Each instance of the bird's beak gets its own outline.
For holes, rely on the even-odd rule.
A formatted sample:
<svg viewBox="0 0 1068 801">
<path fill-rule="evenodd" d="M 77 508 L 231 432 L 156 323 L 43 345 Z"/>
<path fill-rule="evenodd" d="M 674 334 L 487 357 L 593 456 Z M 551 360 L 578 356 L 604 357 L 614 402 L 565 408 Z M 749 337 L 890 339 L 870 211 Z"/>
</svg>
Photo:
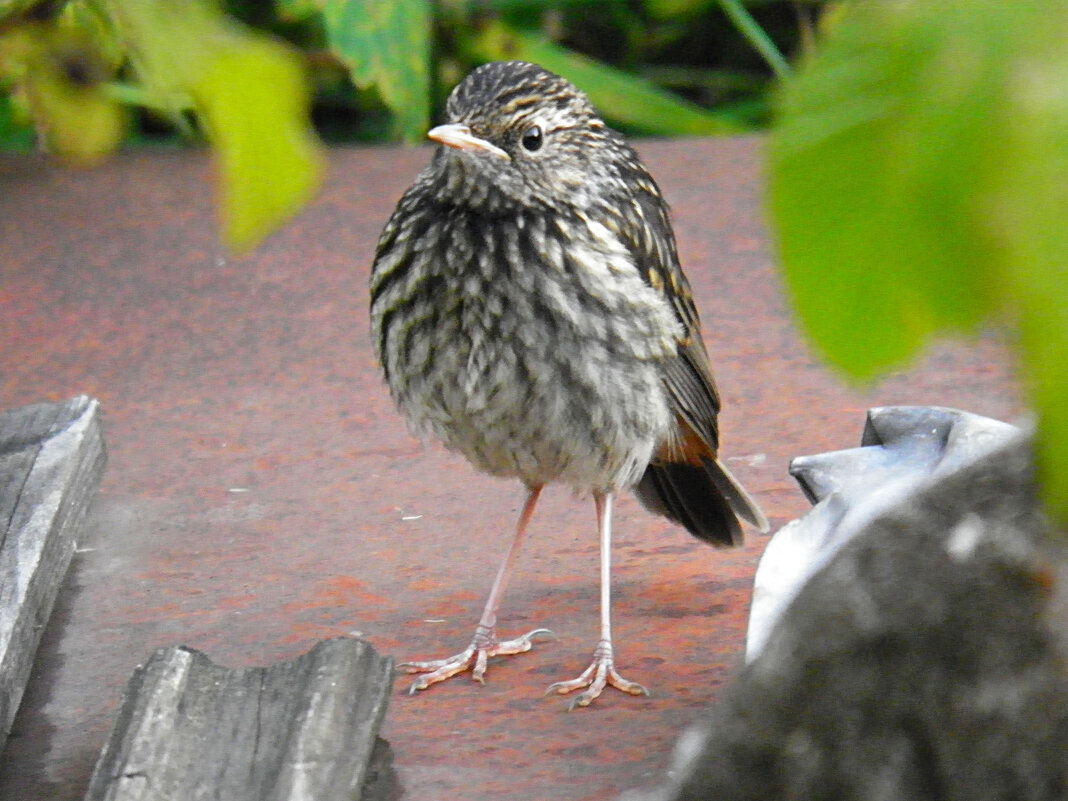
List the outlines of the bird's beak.
<svg viewBox="0 0 1068 801">
<path fill-rule="evenodd" d="M 456 149 L 487 153 L 507 159 L 511 159 L 507 152 L 486 140 L 474 136 L 467 126 L 459 124 L 445 124 L 433 128 L 427 133 L 427 137 L 442 144 Z"/>
</svg>

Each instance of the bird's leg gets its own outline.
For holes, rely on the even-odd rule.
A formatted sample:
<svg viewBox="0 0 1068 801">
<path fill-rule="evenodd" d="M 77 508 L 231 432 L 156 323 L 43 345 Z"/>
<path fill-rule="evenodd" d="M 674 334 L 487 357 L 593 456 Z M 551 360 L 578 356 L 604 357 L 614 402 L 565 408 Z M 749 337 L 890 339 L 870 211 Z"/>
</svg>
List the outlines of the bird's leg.
<svg viewBox="0 0 1068 801">
<path fill-rule="evenodd" d="M 530 487 L 521 512 L 512 542 L 504 559 L 501 563 L 470 645 L 459 654 L 443 659 L 420 662 L 403 662 L 398 667 L 408 673 L 425 673 L 409 688 L 411 694 L 470 669 L 474 680 L 483 683 L 488 657 L 517 654 L 530 650 L 534 639 L 539 636 L 553 636 L 551 631 L 544 629 L 536 629 L 514 639 L 503 641 L 497 639 L 495 629 L 499 605 L 542 488 L 542 486 Z"/>
<path fill-rule="evenodd" d="M 613 494 L 594 493 L 600 536 L 600 568 L 601 590 L 600 639 L 594 651 L 590 666 L 576 679 L 551 684 L 546 692 L 564 694 L 583 688 L 587 688 L 572 700 L 569 708 L 573 710 L 577 706 L 587 706 L 600 695 L 607 684 L 633 695 L 649 695 L 648 690 L 641 685 L 623 678 L 615 669 L 610 614 L 611 576 L 611 518 Z"/>
</svg>

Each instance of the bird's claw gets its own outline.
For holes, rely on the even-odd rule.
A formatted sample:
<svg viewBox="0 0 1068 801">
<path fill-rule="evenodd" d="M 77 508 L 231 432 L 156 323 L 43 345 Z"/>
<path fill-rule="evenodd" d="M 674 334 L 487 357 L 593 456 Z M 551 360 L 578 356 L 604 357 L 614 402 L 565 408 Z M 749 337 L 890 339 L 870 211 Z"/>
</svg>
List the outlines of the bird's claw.
<svg viewBox="0 0 1068 801">
<path fill-rule="evenodd" d="M 555 636 L 552 631 L 545 629 L 536 629 L 513 639 L 497 642 L 490 631 L 489 636 L 479 633 L 469 646 L 463 651 L 453 656 L 436 660 L 406 662 L 398 664 L 398 668 L 409 674 L 420 673 L 426 674 L 413 682 L 408 692 L 412 695 L 437 683 L 470 669 L 474 680 L 484 684 L 488 661 L 492 657 L 519 654 L 530 650 L 535 640 L 540 637 L 551 638 Z"/>
<path fill-rule="evenodd" d="M 613 655 L 610 646 L 606 651 L 602 643 L 595 652 L 592 662 L 578 678 L 572 680 L 553 683 L 546 690 L 546 694 L 556 693 L 563 695 L 585 687 L 586 690 L 573 698 L 568 707 L 569 711 L 577 707 L 586 707 L 599 697 L 606 686 L 611 686 L 632 695 L 649 695 L 649 690 L 642 685 L 623 678 L 614 667 Z"/>
</svg>

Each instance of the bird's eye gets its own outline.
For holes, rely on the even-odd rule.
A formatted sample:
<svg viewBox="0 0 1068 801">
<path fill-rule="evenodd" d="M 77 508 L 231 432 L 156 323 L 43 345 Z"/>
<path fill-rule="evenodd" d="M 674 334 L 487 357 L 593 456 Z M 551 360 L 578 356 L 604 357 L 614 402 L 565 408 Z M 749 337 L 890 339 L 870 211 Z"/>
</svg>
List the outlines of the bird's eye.
<svg viewBox="0 0 1068 801">
<path fill-rule="evenodd" d="M 521 143 L 524 149 L 530 152 L 534 152 L 540 149 L 543 143 L 543 134 L 541 128 L 537 125 L 533 125 L 525 131 L 521 139 Z"/>
</svg>

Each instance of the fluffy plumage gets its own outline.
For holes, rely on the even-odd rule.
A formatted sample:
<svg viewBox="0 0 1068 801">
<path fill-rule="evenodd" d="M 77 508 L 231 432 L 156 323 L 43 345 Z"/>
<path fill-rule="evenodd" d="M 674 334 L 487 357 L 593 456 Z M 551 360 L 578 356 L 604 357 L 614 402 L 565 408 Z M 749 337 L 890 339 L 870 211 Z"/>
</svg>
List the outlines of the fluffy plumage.
<svg viewBox="0 0 1068 801">
<path fill-rule="evenodd" d="M 442 145 L 397 206 L 380 239 L 371 281 L 371 314 L 376 351 L 393 396 L 416 430 L 433 434 L 487 473 L 518 478 L 528 487 L 530 509 L 542 485 L 560 482 L 595 497 L 600 512 L 610 513 L 612 495 L 630 486 L 647 507 L 684 525 L 692 534 L 715 544 L 736 544 L 742 537 L 738 516 L 765 529 L 764 515 L 717 459 L 719 399 L 701 337 L 699 317 L 678 260 L 666 202 L 634 150 L 599 118 L 585 95 L 565 80 L 531 63 L 502 61 L 477 68 L 452 92 L 446 109 L 448 123 L 428 133 Z"/>
</svg>

